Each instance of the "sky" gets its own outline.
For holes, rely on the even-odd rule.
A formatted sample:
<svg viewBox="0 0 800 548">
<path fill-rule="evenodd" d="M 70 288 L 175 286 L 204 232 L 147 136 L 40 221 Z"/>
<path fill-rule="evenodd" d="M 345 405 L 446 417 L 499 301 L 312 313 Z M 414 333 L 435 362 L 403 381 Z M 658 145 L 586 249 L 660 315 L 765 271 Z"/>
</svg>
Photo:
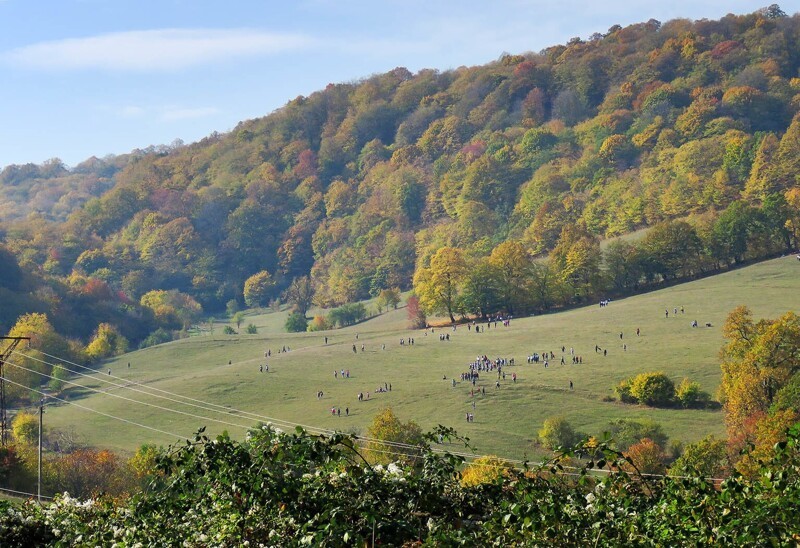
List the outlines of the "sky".
<svg viewBox="0 0 800 548">
<path fill-rule="evenodd" d="M 663 22 L 676 18 L 717 19 L 729 13 L 748 14 L 770 3 L 766 0 L 557 0 L 225 0 L 0 0 L 0 168 L 9 164 L 40 163 L 56 157 L 71 167 L 90 157 L 124 153 L 180 139 L 189 144 L 215 132 L 229 132 L 240 121 L 266 115 L 300 95 L 309 95 L 330 83 L 351 82 L 401 66 L 414 72 L 426 68 L 443 70 L 488 63 L 507 53 L 538 51 L 576 37 L 585 38 L 619 24 L 624 26 L 653 18 Z M 790 15 L 800 10 L 800 0 L 779 5 Z"/>
</svg>

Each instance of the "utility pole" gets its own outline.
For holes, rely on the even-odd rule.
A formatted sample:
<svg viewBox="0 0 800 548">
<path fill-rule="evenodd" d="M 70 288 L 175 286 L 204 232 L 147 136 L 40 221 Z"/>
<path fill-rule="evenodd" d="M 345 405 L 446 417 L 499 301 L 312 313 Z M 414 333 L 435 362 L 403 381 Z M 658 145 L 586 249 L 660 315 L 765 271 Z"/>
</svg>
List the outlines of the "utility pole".
<svg viewBox="0 0 800 548">
<path fill-rule="evenodd" d="M 41 502 L 41 494 L 42 472 L 42 449 L 43 427 L 44 398 L 40 399 L 39 414 L 39 420 L 38 443 L 38 465 L 37 488 L 37 499 L 40 504 Z"/>
<path fill-rule="evenodd" d="M 5 377 L 5 373 L 4 366 L 7 359 L 13 352 L 19 343 L 24 340 L 30 341 L 30 337 L 0 337 L 0 340 L 10 340 L 11 342 L 0 354 L 0 445 L 6 447 L 8 440 L 8 430 L 6 398 Z"/>
</svg>

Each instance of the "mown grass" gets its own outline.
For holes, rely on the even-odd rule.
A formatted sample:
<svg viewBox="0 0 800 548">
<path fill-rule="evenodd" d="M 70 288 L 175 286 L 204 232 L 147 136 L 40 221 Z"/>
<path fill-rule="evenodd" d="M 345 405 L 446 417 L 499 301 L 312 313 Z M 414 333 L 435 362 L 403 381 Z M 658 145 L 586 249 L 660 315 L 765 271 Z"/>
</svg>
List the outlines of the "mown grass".
<svg viewBox="0 0 800 548">
<path fill-rule="evenodd" d="M 723 342 L 721 328 L 729 311 L 742 303 L 750 307 L 756 317 L 775 317 L 800 305 L 800 263 L 791 255 L 709 278 L 617 301 L 602 309 L 598 305 L 535 317 L 514 319 L 509 327 L 493 326 L 478 334 L 464 326 L 424 335 L 421 330 L 406 330 L 406 309 L 392 311 L 356 326 L 327 332 L 290 334 L 281 331 L 286 312 L 248 315 L 244 324 L 255 323 L 259 334 L 224 336 L 218 325 L 213 334 L 197 336 L 120 356 L 100 367 L 95 379 L 80 380 L 88 388 L 106 389 L 107 370 L 127 380 L 239 410 L 311 426 L 363 433 L 377 411 L 389 404 L 403 420 L 414 419 L 426 430 L 439 424 L 451 426 L 470 438 L 477 452 L 533 460 L 545 454 L 536 444 L 537 431 L 548 416 L 562 415 L 580 431 L 599 435 L 611 419 L 648 417 L 660 423 L 671 439 L 688 442 L 724 432 L 722 411 L 647 408 L 603 401 L 621 379 L 646 371 L 664 371 L 678 383 L 684 376 L 701 383 L 703 389 L 715 396 L 720 380 L 718 353 Z M 212 434 L 225 430 L 237 437 L 256 422 L 232 412 L 215 414 L 123 389 L 100 395 L 83 389 L 70 395 L 71 402 L 188 438 L 202 425 Z M 52 428 L 73 428 L 91 444 L 130 452 L 143 443 L 168 444 L 179 439 L 63 404 L 50 405 L 45 424 Z M 499 389 L 495 388 L 496 375 L 483 376 L 477 387 L 486 387 L 486 396 L 471 397 L 469 383 L 450 384 L 478 354 L 517 360 Z M 525 363 L 527 354 L 548 351 L 557 355 L 548 368 Z M 181 415 L 111 396 L 112 394 L 202 416 Z M 583 365 L 570 365 L 570 346 L 583 358 Z M 375 388 L 391 382 L 393 391 L 376 395 Z M 334 378 L 334 370 L 350 370 L 350 379 Z M 414 337 L 415 345 L 399 346 L 400 338 Z M 370 392 L 370 401 L 357 402 L 358 392 Z M 439 332 L 450 333 L 450 342 L 439 342 Z M 330 407 L 341 407 L 342 417 L 331 416 Z M 269 362 L 269 373 L 259 373 L 259 365 Z M 475 422 L 465 422 L 466 412 L 474 412 Z M 567 365 L 559 365 L 564 345 Z M 700 328 L 690 328 L 692 319 L 700 322 Z M 519 375 L 516 384 L 511 382 L 512 371 Z M 595 353 L 595 344 L 609 353 Z M 292 351 L 276 353 L 286 345 Z M 207 416 L 230 424 L 212 422 Z M 269 348 L 272 358 L 263 358 Z"/>
</svg>

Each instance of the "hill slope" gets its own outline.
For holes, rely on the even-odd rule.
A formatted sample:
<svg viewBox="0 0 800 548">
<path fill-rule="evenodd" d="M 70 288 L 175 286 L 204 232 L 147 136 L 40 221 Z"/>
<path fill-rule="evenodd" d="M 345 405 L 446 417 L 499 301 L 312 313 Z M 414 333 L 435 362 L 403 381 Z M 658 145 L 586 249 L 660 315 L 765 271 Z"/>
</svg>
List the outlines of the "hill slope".
<svg viewBox="0 0 800 548">
<path fill-rule="evenodd" d="M 179 289 L 197 298 L 207 310 L 221 309 L 230 298 L 241 298 L 243 280 L 264 268 L 274 275 L 281 290 L 294 277 L 311 274 L 320 300 L 334 304 L 364 298 L 371 289 L 410 285 L 415 263 L 442 245 L 455 245 L 481 256 L 504 239 L 520 239 L 536 254 L 553 248 L 563 227 L 579 222 L 596 236 L 612 236 L 676 217 L 720 210 L 741 196 L 755 203 L 794 187 L 800 122 L 791 123 L 799 104 L 800 18 L 769 8 L 749 15 L 730 15 L 718 21 L 649 21 L 523 55 L 506 55 L 493 64 L 441 72 L 426 69 L 415 74 L 401 68 L 354 83 L 333 85 L 308 97 L 299 97 L 265 118 L 242 122 L 235 130 L 186 147 L 166 148 L 128 158 L 103 196 L 79 207 L 53 237 L 34 239 L 41 227 L 19 223 L 6 240 L 27 265 L 64 277 L 74 271 L 101 278 L 135 299 L 150 288 Z"/>
<path fill-rule="evenodd" d="M 800 116 L 800 18 L 772 7 L 747 15 L 729 15 L 718 21 L 648 21 L 533 53 L 504 56 L 490 64 L 447 71 L 397 69 L 356 82 L 335 85 L 287 103 L 284 108 L 188 146 L 160 147 L 102 161 L 92 160 L 69 172 L 57 160 L 42 166 L 13 166 L 0 173 L 0 209 L 12 210 L 0 227 L 0 331 L 13 330 L 25 313 L 42 313 L 79 361 L 99 360 L 123 349 L 168 340 L 204 316 L 253 302 L 265 306 L 298 278 L 310 277 L 316 303 L 328 307 L 378 295 L 382 289 L 415 289 L 427 311 L 483 315 L 500 311 L 522 313 L 587 302 L 609 294 L 625 294 L 796 249 L 800 235 Z M 428 297 L 438 289 L 432 259 L 444 247 L 458 274 L 454 302 L 442 303 Z M 598 240 L 638 230 L 645 237 L 600 249 Z M 244 296 L 245 283 L 255 275 L 269 281 L 255 300 Z M 549 264 L 532 262 L 549 253 Z"/>
<path fill-rule="evenodd" d="M 794 257 L 786 257 L 670 288 L 614 302 L 604 308 L 593 306 L 551 315 L 514 319 L 509 327 L 493 326 L 478 334 L 461 326 L 456 331 L 446 330 L 451 341 L 439 341 L 439 330 L 432 334 L 400 329 L 406 312 L 401 309 L 361 325 L 323 333 L 289 335 L 269 329 L 283 322 L 271 315 L 248 318 L 262 327 L 262 334 L 249 336 L 198 336 L 121 356 L 103 366 L 94 379 L 81 380 L 88 387 L 108 390 L 106 370 L 145 391 L 160 389 L 266 417 L 329 429 L 362 431 L 381 407 L 391 405 L 401 417 L 418 421 L 426 429 L 441 423 L 454 427 L 471 438 L 477 451 L 515 458 L 537 457 L 536 433 L 547 416 L 563 415 L 582 432 L 600 434 L 610 419 L 647 417 L 661 423 L 671 439 L 689 442 L 725 431 L 721 411 L 654 409 L 601 401 L 621 379 L 645 371 L 663 370 L 678 383 L 684 376 L 700 382 L 704 390 L 715 393 L 721 375 L 717 354 L 722 343 L 720 327 L 729 311 L 740 303 L 750 306 L 756 317 L 772 317 L 800 306 L 800 265 Z M 235 437 L 257 421 L 235 412 L 216 414 L 117 387 L 104 395 L 72 391 L 68 400 L 102 412 L 187 437 L 201 425 L 216 433 L 226 429 Z M 45 423 L 52 428 L 73 428 L 90 443 L 129 451 L 146 442 L 169 443 L 176 439 L 91 413 L 73 406 L 54 404 L 48 410 Z M 509 375 L 496 390 L 494 375 L 479 380 L 478 387 L 486 387 L 486 396 L 471 397 L 469 383 L 450 384 L 478 354 L 516 359 L 516 365 L 505 368 Z M 548 368 L 524 363 L 526 354 L 553 350 L 557 357 Z M 142 406 L 111 394 L 224 421 L 220 423 Z M 584 365 L 570 365 L 569 347 L 583 357 Z M 334 370 L 350 370 L 350 379 L 334 378 Z M 391 393 L 374 393 L 384 382 L 393 384 Z M 561 346 L 567 347 L 567 365 L 560 366 Z M 414 346 L 399 346 L 399 340 L 414 336 Z M 371 392 L 369 401 L 358 402 L 358 392 Z M 330 416 L 331 406 L 341 407 L 342 417 Z M 692 319 L 714 327 L 690 328 Z M 593 351 L 596 344 L 609 351 L 606 357 Z M 465 423 L 464 413 L 474 412 L 475 422 Z M 259 364 L 270 363 L 269 373 L 259 373 Z M 686 309 L 673 318 L 673 307 Z M 273 352 L 270 360 L 263 357 L 267 348 Z M 511 382 L 510 373 L 519 375 L 516 383 Z M 276 354 L 285 345 L 292 351 Z"/>
</svg>

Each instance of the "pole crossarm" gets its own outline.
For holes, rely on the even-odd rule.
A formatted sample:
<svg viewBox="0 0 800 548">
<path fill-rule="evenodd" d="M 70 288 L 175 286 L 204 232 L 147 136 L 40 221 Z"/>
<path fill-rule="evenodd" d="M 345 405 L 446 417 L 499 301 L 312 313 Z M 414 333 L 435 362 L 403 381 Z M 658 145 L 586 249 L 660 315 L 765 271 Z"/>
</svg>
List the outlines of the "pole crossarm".
<svg viewBox="0 0 800 548">
<path fill-rule="evenodd" d="M 1 336 L 0 340 L 6 340 L 11 341 L 9 345 L 0 352 L 0 445 L 6 446 L 8 442 L 7 406 L 6 401 L 5 373 L 4 366 L 8 357 L 12 354 L 21 341 L 30 341 L 32 337 L 19 337 Z"/>
</svg>

